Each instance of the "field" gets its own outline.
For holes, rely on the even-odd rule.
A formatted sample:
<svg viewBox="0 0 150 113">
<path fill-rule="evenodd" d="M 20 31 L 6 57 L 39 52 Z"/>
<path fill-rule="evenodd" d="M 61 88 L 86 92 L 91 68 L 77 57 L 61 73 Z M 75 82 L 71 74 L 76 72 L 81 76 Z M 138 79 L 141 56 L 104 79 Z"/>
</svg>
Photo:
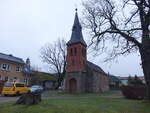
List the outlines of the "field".
<svg viewBox="0 0 150 113">
<path fill-rule="evenodd" d="M 13 102 L 5 103 L 0 103 L 0 113 L 150 113 L 150 103 L 148 103 L 144 101 L 131 100 L 120 98 L 94 97 L 76 97 L 66 98 L 62 97 L 60 98 L 56 98 L 52 97 L 54 98 L 45 99 L 38 105 L 28 106 L 18 105 L 14 105 L 14 103 Z"/>
</svg>

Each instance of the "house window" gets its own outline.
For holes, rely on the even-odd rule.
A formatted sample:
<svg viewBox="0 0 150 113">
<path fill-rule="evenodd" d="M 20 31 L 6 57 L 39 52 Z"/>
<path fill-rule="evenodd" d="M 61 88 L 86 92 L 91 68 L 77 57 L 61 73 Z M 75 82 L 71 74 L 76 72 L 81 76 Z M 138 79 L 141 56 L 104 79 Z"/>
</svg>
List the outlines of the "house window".
<svg viewBox="0 0 150 113">
<path fill-rule="evenodd" d="M 25 84 L 27 81 L 27 79 L 24 79 Z"/>
<path fill-rule="evenodd" d="M 10 65 L 8 64 L 1 64 L 1 69 L 4 70 L 10 70 Z"/>
<path fill-rule="evenodd" d="M 17 77 L 14 77 L 13 82 L 16 82 L 17 81 Z"/>
<path fill-rule="evenodd" d="M 8 81 L 8 76 L 6 76 L 5 79 L 5 81 Z"/>
<path fill-rule="evenodd" d="M 17 66 L 16 68 L 16 72 L 20 72 L 21 70 L 20 66 Z"/>
<path fill-rule="evenodd" d="M 7 66 L 6 64 L 3 64 L 2 67 L 3 70 L 6 70 Z"/>
<path fill-rule="evenodd" d="M 10 70 L 10 65 L 7 64 L 6 69 L 6 70 Z"/>
<path fill-rule="evenodd" d="M 28 78 L 24 79 L 24 84 L 25 82 L 27 86 L 28 84 L 28 79 L 26 79 Z"/>
<path fill-rule="evenodd" d="M 13 79 L 11 78 L 10 77 L 9 82 L 13 82 Z"/>
</svg>

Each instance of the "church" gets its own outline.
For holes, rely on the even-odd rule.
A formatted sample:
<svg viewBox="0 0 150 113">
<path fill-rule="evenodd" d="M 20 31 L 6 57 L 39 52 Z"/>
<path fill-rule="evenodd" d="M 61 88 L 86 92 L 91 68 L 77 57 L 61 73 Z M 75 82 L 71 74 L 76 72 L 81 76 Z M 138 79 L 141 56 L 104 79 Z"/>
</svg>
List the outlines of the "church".
<svg viewBox="0 0 150 113">
<path fill-rule="evenodd" d="M 72 29 L 72 32 L 70 40 L 67 43 L 67 63 L 66 67 L 65 84 L 65 91 L 70 93 L 87 92 L 96 92 L 109 90 L 109 79 L 107 74 L 98 66 L 87 60 L 87 45 L 85 41 L 84 40 L 82 33 L 82 27 L 79 21 L 77 10 L 76 10 L 74 22 Z"/>
</svg>

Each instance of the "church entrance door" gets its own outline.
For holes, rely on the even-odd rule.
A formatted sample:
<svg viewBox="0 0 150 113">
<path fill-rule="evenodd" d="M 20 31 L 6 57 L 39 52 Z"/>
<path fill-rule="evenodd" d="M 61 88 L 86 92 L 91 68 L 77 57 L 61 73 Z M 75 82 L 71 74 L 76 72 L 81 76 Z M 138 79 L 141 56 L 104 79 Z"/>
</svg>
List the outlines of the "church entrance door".
<svg viewBox="0 0 150 113">
<path fill-rule="evenodd" d="M 77 89 L 77 83 L 76 79 L 72 78 L 71 80 L 70 78 L 69 85 L 69 92 L 71 93 L 75 93 Z"/>
</svg>

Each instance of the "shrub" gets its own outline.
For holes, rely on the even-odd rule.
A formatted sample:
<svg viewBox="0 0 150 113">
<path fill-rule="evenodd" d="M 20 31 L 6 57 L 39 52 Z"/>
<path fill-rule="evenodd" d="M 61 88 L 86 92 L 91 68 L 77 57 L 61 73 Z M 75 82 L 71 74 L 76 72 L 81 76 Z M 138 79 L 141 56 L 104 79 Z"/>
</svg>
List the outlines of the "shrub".
<svg viewBox="0 0 150 113">
<path fill-rule="evenodd" d="M 146 96 L 146 87 L 143 85 L 139 86 L 122 86 L 121 89 L 122 93 L 126 98 L 131 99 L 144 99 Z"/>
<path fill-rule="evenodd" d="M 128 83 L 127 81 L 128 85 L 143 85 L 145 84 L 141 81 L 143 80 L 140 80 L 135 74 L 135 77 L 134 78 L 130 76 L 128 78 Z"/>
</svg>

